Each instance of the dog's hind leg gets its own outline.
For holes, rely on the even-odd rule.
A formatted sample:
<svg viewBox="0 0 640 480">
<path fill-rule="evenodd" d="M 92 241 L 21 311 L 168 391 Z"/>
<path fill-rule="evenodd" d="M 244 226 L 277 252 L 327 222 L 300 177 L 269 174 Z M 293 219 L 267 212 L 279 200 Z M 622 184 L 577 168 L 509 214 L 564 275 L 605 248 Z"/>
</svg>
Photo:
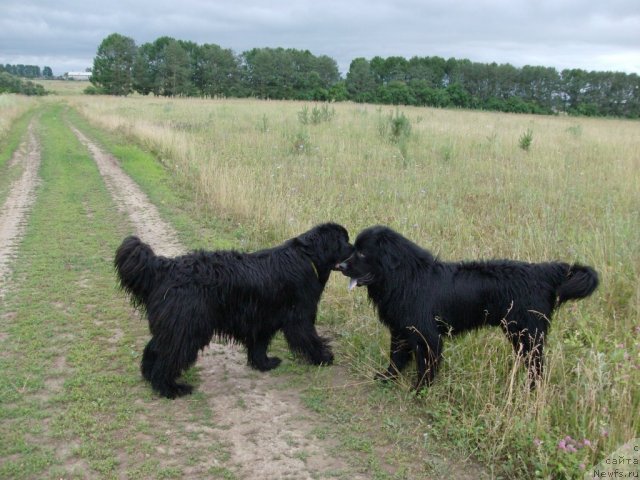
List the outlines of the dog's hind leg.
<svg viewBox="0 0 640 480">
<path fill-rule="evenodd" d="M 301 355 L 310 363 L 314 365 L 329 365 L 333 363 L 334 357 L 327 340 L 319 336 L 312 320 L 302 321 L 298 323 L 294 320 L 287 321 L 283 327 L 283 332 L 291 351 Z"/>
<path fill-rule="evenodd" d="M 385 372 L 375 374 L 375 380 L 387 381 L 397 377 L 401 371 L 405 368 L 411 357 L 411 347 L 407 339 L 400 336 L 392 330 L 391 333 L 390 358 L 390 363 Z"/>
<path fill-rule="evenodd" d="M 537 384 L 541 380 L 543 372 L 543 357 L 545 329 L 538 328 L 541 326 L 538 318 L 530 318 L 530 328 L 526 328 L 516 322 L 510 323 L 505 329 L 507 335 L 513 346 L 516 355 L 521 356 L 527 369 L 529 385 L 530 388 L 535 388 Z M 523 317 L 537 315 L 536 313 L 528 312 L 522 314 Z M 537 322 L 538 326 L 534 326 Z"/>
<path fill-rule="evenodd" d="M 144 350 L 141 362 L 141 372 L 143 376 L 147 381 L 151 381 L 152 371 L 157 358 L 157 353 L 155 350 L 155 338 L 152 337 L 150 341 L 147 344 Z"/>
<path fill-rule="evenodd" d="M 439 335 L 432 338 L 425 338 L 417 331 L 412 340 L 416 362 L 417 372 L 417 378 L 414 390 L 418 391 L 432 383 L 435 377 L 441 359 L 442 341 Z"/>
<path fill-rule="evenodd" d="M 174 398 L 186 395 L 192 393 L 193 387 L 190 385 L 176 382 L 176 380 L 181 374 L 185 370 L 195 362 L 197 358 L 197 345 L 183 345 L 179 351 L 168 349 L 157 348 L 157 356 L 151 372 L 149 381 L 151 382 L 153 389 L 161 395 L 168 398 Z"/>
<path fill-rule="evenodd" d="M 529 386 L 532 390 L 541 381 L 543 372 L 543 367 L 544 333 L 537 331 L 531 334 L 525 331 L 520 333 L 517 343 L 513 339 L 517 337 L 512 337 L 513 346 L 517 354 L 522 356 L 527 370 Z"/>
<path fill-rule="evenodd" d="M 281 359 L 277 357 L 267 357 L 267 350 L 274 333 L 269 333 L 261 332 L 261 334 L 255 338 L 249 340 L 246 345 L 248 357 L 248 362 L 251 367 L 261 371 L 269 371 L 279 366 L 281 362 Z"/>
</svg>

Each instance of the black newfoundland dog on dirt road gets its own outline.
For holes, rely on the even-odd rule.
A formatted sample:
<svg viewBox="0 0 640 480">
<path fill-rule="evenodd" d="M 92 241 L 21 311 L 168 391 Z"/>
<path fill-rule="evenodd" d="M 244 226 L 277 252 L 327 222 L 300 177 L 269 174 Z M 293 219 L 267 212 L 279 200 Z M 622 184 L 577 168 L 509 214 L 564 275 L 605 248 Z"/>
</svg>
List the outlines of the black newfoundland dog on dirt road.
<svg viewBox="0 0 640 480">
<path fill-rule="evenodd" d="M 378 311 L 380 319 L 391 331 L 390 366 L 380 378 L 393 378 L 407 365 L 413 352 L 417 366 L 416 390 L 433 381 L 441 355 L 443 336 L 459 333 L 486 325 L 501 326 L 517 353 L 523 355 L 529 371 L 530 385 L 534 387 L 542 372 L 544 338 L 554 309 L 567 300 L 583 298 L 591 294 L 598 285 L 598 274 L 588 266 L 556 262 L 535 264 L 509 260 L 497 260 L 477 262 L 442 262 L 420 247 L 387 227 L 375 226 L 361 231 L 356 240 L 354 253 L 337 267 L 347 276 L 351 278 L 350 287 L 367 286 L 368 294 Z"/>
<path fill-rule="evenodd" d="M 276 247 L 252 253 L 241 253 L 233 251 L 197 251 L 175 258 L 157 257 L 149 246 L 136 237 L 127 237 L 117 250 L 114 263 L 121 286 L 131 297 L 132 303 L 146 311 L 152 337 L 144 350 L 141 366 L 142 374 L 160 395 L 171 398 L 191 393 L 193 386 L 175 382 L 181 373 L 196 362 L 198 351 L 208 345 L 214 335 L 233 339 L 246 345 L 249 365 L 261 371 L 267 371 L 277 367 L 281 361 L 278 357 L 267 357 L 267 349 L 276 331 L 282 330 L 291 350 L 313 364 L 331 364 L 333 356 L 327 341 L 317 334 L 315 326 L 317 306 L 328 278 L 338 262 L 350 256 L 354 248 L 349 243 L 347 230 L 338 224 L 325 223 Z"/>
</svg>

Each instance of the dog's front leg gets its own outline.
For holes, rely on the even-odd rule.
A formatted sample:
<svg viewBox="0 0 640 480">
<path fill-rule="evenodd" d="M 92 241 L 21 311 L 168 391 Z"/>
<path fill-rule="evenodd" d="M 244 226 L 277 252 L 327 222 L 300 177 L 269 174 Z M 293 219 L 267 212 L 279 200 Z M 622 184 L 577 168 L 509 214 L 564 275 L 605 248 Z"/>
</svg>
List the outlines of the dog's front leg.
<svg viewBox="0 0 640 480">
<path fill-rule="evenodd" d="M 300 319 L 293 317 L 287 320 L 283 328 L 283 333 L 291 351 L 304 357 L 310 363 L 314 365 L 329 365 L 333 363 L 334 357 L 327 340 L 319 336 L 314 324 L 315 320 L 315 312 Z"/>
<path fill-rule="evenodd" d="M 252 341 L 247 342 L 247 346 L 248 362 L 251 367 L 261 371 L 269 371 L 279 366 L 281 362 L 281 359 L 277 357 L 267 357 L 267 350 L 270 342 L 273 335 L 266 335 L 250 340 Z"/>
<path fill-rule="evenodd" d="M 402 337 L 395 331 L 391 329 L 390 363 L 385 372 L 378 373 L 374 376 L 376 380 L 387 381 L 396 378 L 403 369 L 405 368 L 411 357 L 411 347 L 406 338 Z"/>
<path fill-rule="evenodd" d="M 441 341 L 439 337 L 430 341 L 420 338 L 415 344 L 414 349 L 417 371 L 417 380 L 414 389 L 419 392 L 423 387 L 428 386 L 433 382 L 438 368 L 441 357 Z"/>
</svg>

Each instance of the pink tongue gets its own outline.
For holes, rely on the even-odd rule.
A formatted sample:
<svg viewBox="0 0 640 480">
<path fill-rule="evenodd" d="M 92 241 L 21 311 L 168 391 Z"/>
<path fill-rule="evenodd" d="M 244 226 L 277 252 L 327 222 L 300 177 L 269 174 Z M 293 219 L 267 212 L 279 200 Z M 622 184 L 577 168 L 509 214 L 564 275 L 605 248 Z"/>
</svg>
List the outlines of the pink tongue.
<svg viewBox="0 0 640 480">
<path fill-rule="evenodd" d="M 355 278 L 351 278 L 349 282 L 348 289 L 350 291 L 357 286 L 357 279 Z"/>
</svg>

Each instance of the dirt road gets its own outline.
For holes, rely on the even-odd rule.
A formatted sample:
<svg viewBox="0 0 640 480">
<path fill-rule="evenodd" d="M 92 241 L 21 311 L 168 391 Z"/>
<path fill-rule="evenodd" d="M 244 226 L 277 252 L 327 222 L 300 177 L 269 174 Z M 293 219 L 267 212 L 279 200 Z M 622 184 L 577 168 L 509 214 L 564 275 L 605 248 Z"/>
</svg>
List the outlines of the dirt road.
<svg viewBox="0 0 640 480">
<path fill-rule="evenodd" d="M 10 261 L 15 252 L 24 232 L 26 220 L 30 209 L 35 199 L 35 191 L 38 184 L 38 171 L 40 164 L 40 148 L 35 135 L 33 121 L 28 128 L 27 137 L 21 144 L 9 163 L 10 168 L 22 168 L 22 175 L 10 186 L 8 195 L 0 210 L 0 299 L 4 296 L 7 282 L 10 272 Z"/>
</svg>

